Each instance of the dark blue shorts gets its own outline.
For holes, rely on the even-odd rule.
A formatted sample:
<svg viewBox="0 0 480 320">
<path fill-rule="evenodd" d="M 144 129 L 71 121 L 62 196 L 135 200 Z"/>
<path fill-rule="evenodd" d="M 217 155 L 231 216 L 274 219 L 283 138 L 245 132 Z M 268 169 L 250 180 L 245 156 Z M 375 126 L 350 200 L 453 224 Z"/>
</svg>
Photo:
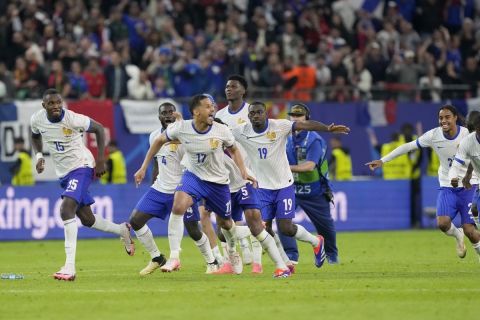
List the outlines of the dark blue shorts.
<svg viewBox="0 0 480 320">
<path fill-rule="evenodd" d="M 195 202 L 205 199 L 205 206 L 224 219 L 229 219 L 231 216 L 231 200 L 228 185 L 214 183 L 202 180 L 192 173 L 188 171 L 185 171 L 180 184 L 177 188 L 177 191 L 182 191 L 192 196 Z"/>
<path fill-rule="evenodd" d="M 273 190 L 258 188 L 258 194 L 259 198 L 261 207 L 262 219 L 265 221 L 273 220 L 274 218 L 279 219 L 293 219 L 295 216 L 295 189 L 293 185 L 277 190 Z"/>
<path fill-rule="evenodd" d="M 64 177 L 60 179 L 60 184 L 64 191 L 61 195 L 61 197 L 68 197 L 72 198 L 77 202 L 79 207 L 88 206 L 95 202 L 88 189 L 93 180 L 94 176 L 94 168 L 84 167 L 86 168 L 79 168 L 70 172 Z"/>
<path fill-rule="evenodd" d="M 461 220 L 461 224 L 474 224 L 470 211 L 471 202 L 475 193 L 477 189 L 477 185 L 473 185 L 471 189 L 446 187 L 440 187 L 437 199 L 437 216 L 449 216 L 453 220 L 457 214 L 460 214 Z"/>
<path fill-rule="evenodd" d="M 173 206 L 174 194 L 169 194 L 163 193 L 151 187 L 142 197 L 138 202 L 135 208 L 137 211 L 149 214 L 163 220 L 170 214 Z M 187 211 L 184 216 L 184 221 L 198 221 L 200 217 L 197 204 L 195 202 Z"/>
<path fill-rule="evenodd" d="M 248 183 L 242 188 L 236 192 L 230 194 L 232 203 L 232 215 L 231 213 L 232 218 L 235 222 L 243 220 L 243 214 L 244 210 L 249 209 L 260 209 L 260 206 L 258 198 L 257 189 L 254 188 L 252 184 Z M 213 210 L 207 206 L 205 206 L 206 210 L 212 212 Z"/>
</svg>

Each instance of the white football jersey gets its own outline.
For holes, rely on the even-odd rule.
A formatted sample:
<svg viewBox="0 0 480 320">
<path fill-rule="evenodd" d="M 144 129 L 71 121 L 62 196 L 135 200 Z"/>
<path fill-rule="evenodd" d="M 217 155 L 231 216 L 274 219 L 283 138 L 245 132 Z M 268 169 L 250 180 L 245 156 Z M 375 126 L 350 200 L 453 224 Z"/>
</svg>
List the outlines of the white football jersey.
<svg viewBox="0 0 480 320">
<path fill-rule="evenodd" d="M 76 113 L 67 109 L 63 109 L 63 116 L 59 122 L 50 122 L 47 117 L 46 109 L 42 109 L 33 114 L 31 118 L 31 129 L 34 134 L 41 134 L 43 140 L 47 145 L 55 166 L 55 170 L 58 177 L 62 178 L 72 171 L 79 168 L 86 167 L 95 168 L 95 160 L 91 152 L 85 145 L 83 141 L 83 133 L 90 127 L 90 118 L 84 115 Z"/>
<path fill-rule="evenodd" d="M 480 173 L 480 142 L 477 137 L 475 132 L 471 133 L 460 142 L 460 145 L 456 154 L 449 173 L 449 179 L 459 178 L 460 183 L 465 175 L 465 172 L 471 162 L 474 170 L 470 184 L 478 184 L 478 177 Z"/>
<path fill-rule="evenodd" d="M 286 153 L 286 145 L 288 136 L 292 129 L 294 122 L 287 120 L 282 120 L 268 119 L 267 128 L 262 132 L 255 132 L 250 122 L 237 127 L 232 130 L 236 140 L 243 146 L 250 160 L 260 188 L 274 190 L 282 189 L 293 184 L 293 179 Z"/>
<path fill-rule="evenodd" d="M 225 154 L 224 158 L 225 162 L 225 166 L 227 169 L 229 173 L 229 177 L 230 181 L 229 186 L 230 193 L 234 193 L 236 192 L 246 185 L 247 181 L 243 178 L 239 169 L 232 158 Z"/>
<path fill-rule="evenodd" d="M 181 165 L 181 161 L 184 155 L 184 147 L 180 144 L 165 143 L 155 156 L 158 167 L 158 174 L 152 188 L 158 191 L 169 194 L 173 194 L 181 180 L 183 173 L 183 166 Z M 162 134 L 162 128 L 160 128 L 151 133 L 149 139 L 150 146 L 153 143 L 154 139 Z"/>
<path fill-rule="evenodd" d="M 182 120 L 169 125 L 166 131 L 167 139 L 174 140 L 178 140 L 183 144 L 185 152 L 185 165 L 187 169 L 202 180 L 222 184 L 229 184 L 229 173 L 224 164 L 224 147 L 230 147 L 235 144 L 235 140 L 230 130 L 227 126 L 214 122 L 206 132 L 198 132 L 194 127 L 193 120 Z"/>
<path fill-rule="evenodd" d="M 462 140 L 464 138 L 469 134 L 468 129 L 464 127 L 458 126 L 457 129 L 457 135 L 451 138 L 445 137 L 443 130 L 439 127 L 430 130 L 418 138 L 416 142 L 419 147 L 431 147 L 435 153 L 436 152 L 439 158 L 440 164 L 438 171 L 438 175 L 440 186 L 445 187 L 451 187 L 449 176 L 449 170 L 452 165 L 455 155 Z M 458 168 L 458 172 L 462 177 L 466 174 L 467 167 Z M 478 179 L 476 175 L 472 177 L 471 184 L 478 184 Z M 462 186 L 461 180 L 458 187 Z"/>
<path fill-rule="evenodd" d="M 244 123 L 249 123 L 248 113 L 249 105 L 247 102 L 244 102 L 240 109 L 234 113 L 230 111 L 228 105 L 220 110 L 216 112 L 215 117 L 220 119 L 232 129 Z"/>
</svg>

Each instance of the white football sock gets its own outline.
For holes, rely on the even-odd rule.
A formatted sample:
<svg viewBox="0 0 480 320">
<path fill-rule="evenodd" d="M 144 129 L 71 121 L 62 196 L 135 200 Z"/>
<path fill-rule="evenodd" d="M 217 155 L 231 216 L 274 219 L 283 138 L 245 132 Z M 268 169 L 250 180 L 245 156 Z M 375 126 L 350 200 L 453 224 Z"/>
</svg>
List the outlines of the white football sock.
<svg viewBox="0 0 480 320">
<path fill-rule="evenodd" d="M 457 227 L 452 223 L 451 224 L 450 229 L 445 232 L 446 235 L 455 237 L 459 242 L 461 239 L 461 233 Z"/>
<path fill-rule="evenodd" d="M 222 232 L 225 237 L 227 244 L 229 255 L 234 254 L 236 251 L 236 239 L 238 239 L 236 233 L 236 228 L 235 224 L 232 224 L 232 226 L 229 230 L 222 228 L 221 229 Z"/>
<path fill-rule="evenodd" d="M 236 226 L 235 228 L 236 236 L 238 240 L 244 239 L 250 236 L 251 235 L 250 228 L 249 230 L 248 226 Z"/>
<path fill-rule="evenodd" d="M 263 230 L 256 238 L 261 245 L 266 251 L 276 266 L 276 268 L 282 269 L 283 270 L 287 269 L 286 263 L 282 257 L 273 237 L 265 230 Z M 289 261 L 288 256 L 287 259 Z M 260 258 L 260 262 L 261 264 L 261 260 Z M 261 253 L 260 256 L 261 258 Z"/>
<path fill-rule="evenodd" d="M 202 236 L 200 240 L 196 241 L 195 242 L 206 262 L 207 263 L 212 263 L 216 260 L 214 256 L 207 236 L 202 231 Z"/>
<path fill-rule="evenodd" d="M 152 259 L 159 256 L 161 254 L 154 240 L 153 234 L 152 233 L 150 229 L 147 225 L 144 225 L 143 227 L 136 231 L 134 230 L 135 235 L 149 253 Z"/>
<path fill-rule="evenodd" d="M 215 258 L 219 264 L 222 264 L 223 262 L 223 257 L 220 252 L 220 250 L 218 246 L 218 245 L 213 248 L 212 247 L 212 252 Z"/>
<path fill-rule="evenodd" d="M 98 215 L 94 214 L 95 220 L 94 224 L 91 227 L 91 228 L 102 231 L 112 233 L 119 235 L 121 235 L 122 226 L 121 224 L 117 224 L 105 219 L 102 217 Z"/>
<path fill-rule="evenodd" d="M 71 268 L 73 265 L 73 271 L 75 270 L 75 266 L 76 246 L 77 242 L 78 226 L 75 218 L 72 219 L 64 220 L 64 234 L 65 240 L 64 244 L 66 256 L 66 260 L 65 265 Z"/>
<path fill-rule="evenodd" d="M 480 242 L 476 243 L 471 245 L 473 246 L 473 247 L 478 255 L 480 255 Z"/>
<path fill-rule="evenodd" d="M 283 246 L 279 237 L 277 233 L 275 233 L 274 238 L 275 243 L 282 259 L 285 263 L 289 263 L 290 261 L 289 257 L 287 255 L 284 250 Z"/>
<path fill-rule="evenodd" d="M 225 262 L 229 262 L 229 258 L 228 253 L 229 252 L 227 243 L 225 242 L 220 242 L 222 250 L 223 256 L 223 261 Z"/>
<path fill-rule="evenodd" d="M 300 241 L 309 243 L 314 247 L 316 247 L 319 243 L 319 242 L 318 238 L 314 236 L 309 232 L 302 226 L 297 224 L 297 231 L 295 235 L 295 238 Z"/>
<path fill-rule="evenodd" d="M 252 246 L 252 253 L 253 263 L 262 264 L 262 255 L 263 251 L 262 244 L 257 240 L 260 235 L 260 234 L 255 237 L 253 235 L 250 237 Z M 264 231 L 267 232 L 264 229 L 262 232 Z M 274 241 L 273 244 L 275 245 Z"/>
<path fill-rule="evenodd" d="M 179 259 L 181 248 L 181 242 L 183 237 L 184 231 L 184 224 L 182 215 L 176 215 L 171 213 L 169 218 L 168 229 L 168 238 L 170 250 L 170 259 Z"/>
</svg>

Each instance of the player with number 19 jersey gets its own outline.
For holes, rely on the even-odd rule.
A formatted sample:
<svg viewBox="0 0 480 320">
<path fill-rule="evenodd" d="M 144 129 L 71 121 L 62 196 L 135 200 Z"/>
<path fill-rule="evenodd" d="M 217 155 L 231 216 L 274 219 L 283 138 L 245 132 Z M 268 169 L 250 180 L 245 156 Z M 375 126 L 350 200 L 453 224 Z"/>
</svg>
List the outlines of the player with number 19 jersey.
<svg viewBox="0 0 480 320">
<path fill-rule="evenodd" d="M 288 120 L 282 120 L 268 119 L 266 129 L 261 132 L 256 132 L 250 122 L 232 129 L 234 137 L 242 145 L 249 157 L 258 183 L 258 192 L 262 209 L 262 218 L 266 221 L 274 218 L 287 219 L 293 219 L 295 215 L 295 194 L 293 184 L 293 176 L 291 172 L 286 153 L 286 145 L 288 137 L 295 123 Z"/>
</svg>

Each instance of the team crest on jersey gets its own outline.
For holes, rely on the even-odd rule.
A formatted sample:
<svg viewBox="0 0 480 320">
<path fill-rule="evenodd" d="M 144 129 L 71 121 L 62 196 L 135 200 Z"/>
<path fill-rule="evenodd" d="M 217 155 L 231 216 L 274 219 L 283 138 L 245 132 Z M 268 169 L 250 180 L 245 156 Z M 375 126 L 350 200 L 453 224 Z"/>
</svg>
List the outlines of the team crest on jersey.
<svg viewBox="0 0 480 320">
<path fill-rule="evenodd" d="M 62 129 L 64 136 L 68 137 L 72 135 L 73 134 L 73 130 L 68 128 L 63 127 Z"/>
<path fill-rule="evenodd" d="M 271 141 L 277 140 L 276 139 L 276 133 L 272 131 L 268 131 L 266 134 L 266 137 Z"/>
<path fill-rule="evenodd" d="M 173 152 L 177 151 L 178 147 L 178 145 L 176 144 L 171 144 L 173 143 L 169 144 L 169 149 L 172 153 Z"/>
<path fill-rule="evenodd" d="M 246 123 L 246 121 L 240 118 L 237 119 L 237 124 L 242 125 L 240 124 Z"/>
<path fill-rule="evenodd" d="M 220 141 L 218 139 L 210 138 L 209 142 L 210 144 L 211 149 L 214 150 L 218 148 L 220 144 Z"/>
</svg>

